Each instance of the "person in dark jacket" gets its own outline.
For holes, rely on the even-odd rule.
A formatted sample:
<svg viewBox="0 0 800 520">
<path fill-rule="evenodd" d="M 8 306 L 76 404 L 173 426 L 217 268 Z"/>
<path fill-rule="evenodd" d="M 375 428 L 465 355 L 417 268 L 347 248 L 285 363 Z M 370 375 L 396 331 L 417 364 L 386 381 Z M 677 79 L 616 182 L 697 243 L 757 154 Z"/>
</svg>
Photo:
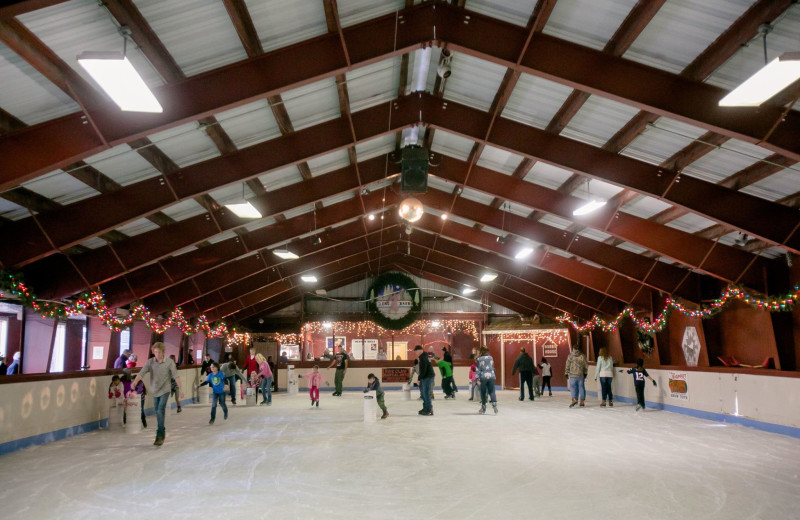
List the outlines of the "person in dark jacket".
<svg viewBox="0 0 800 520">
<path fill-rule="evenodd" d="M 205 358 L 201 365 L 201 373 L 200 371 L 201 376 L 211 373 L 210 367 L 215 362 L 212 358 L 210 353 L 206 353 Z"/>
<path fill-rule="evenodd" d="M 532 389 L 533 375 L 536 370 L 533 359 L 527 353 L 524 347 L 520 349 L 520 353 L 515 362 L 512 369 L 512 376 L 519 370 L 520 386 L 520 395 L 519 400 L 524 402 L 525 392 L 524 394 L 525 384 L 528 385 L 529 400 L 534 401 L 534 394 Z"/>
<path fill-rule="evenodd" d="M 7 369 L 8 368 L 5 362 L 5 360 L 4 356 L 0 355 L 0 375 L 6 375 Z"/>
<path fill-rule="evenodd" d="M 123 369 L 127 367 L 127 362 L 131 353 L 130 349 L 124 349 L 118 358 L 114 361 L 114 369 Z"/>
<path fill-rule="evenodd" d="M 435 374 L 428 355 L 420 344 L 414 348 L 414 353 L 418 356 L 419 364 L 419 381 L 420 391 L 423 401 L 423 408 L 418 413 L 421 415 L 433 415 L 431 399 L 431 390 L 432 384 Z"/>
<path fill-rule="evenodd" d="M 12 363 L 7 367 L 6 371 L 6 375 L 15 375 L 21 373 L 20 361 L 21 357 L 21 353 L 18 351 L 13 354 L 12 359 Z"/>
</svg>

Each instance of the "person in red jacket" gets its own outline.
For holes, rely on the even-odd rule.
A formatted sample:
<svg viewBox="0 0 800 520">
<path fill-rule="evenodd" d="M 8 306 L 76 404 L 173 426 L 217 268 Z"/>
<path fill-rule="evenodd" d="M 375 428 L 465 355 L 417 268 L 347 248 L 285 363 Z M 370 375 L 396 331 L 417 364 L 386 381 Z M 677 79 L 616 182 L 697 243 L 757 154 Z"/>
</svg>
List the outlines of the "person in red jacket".
<svg viewBox="0 0 800 520">
<path fill-rule="evenodd" d="M 244 363 L 242 369 L 249 380 L 251 372 L 255 372 L 258 373 L 259 369 L 259 364 L 256 358 L 256 350 L 253 346 L 249 350 L 249 354 Z"/>
</svg>

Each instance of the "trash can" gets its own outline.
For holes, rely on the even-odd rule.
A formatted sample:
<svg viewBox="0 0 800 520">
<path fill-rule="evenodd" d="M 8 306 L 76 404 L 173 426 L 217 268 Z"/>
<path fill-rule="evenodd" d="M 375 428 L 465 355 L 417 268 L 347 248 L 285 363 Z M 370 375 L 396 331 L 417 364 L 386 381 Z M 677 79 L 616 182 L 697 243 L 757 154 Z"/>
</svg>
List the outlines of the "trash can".
<svg viewBox="0 0 800 520">
<path fill-rule="evenodd" d="M 407 383 L 406 383 L 402 385 L 402 399 L 403 401 L 407 401 L 411 400 L 411 385 Z"/>
<path fill-rule="evenodd" d="M 123 417 L 125 410 L 124 399 L 120 398 L 111 400 L 110 403 L 108 423 L 108 430 L 121 430 L 123 427 Z"/>
<path fill-rule="evenodd" d="M 199 387 L 198 391 L 200 404 L 207 405 L 211 406 L 211 396 L 213 389 L 209 384 L 205 386 Z"/>
<path fill-rule="evenodd" d="M 296 377 L 294 373 L 294 365 L 287 365 L 287 393 L 290 395 L 294 395 L 298 394 L 298 382 Z"/>
<path fill-rule="evenodd" d="M 256 389 L 248 387 L 246 390 L 245 406 L 255 406 L 257 403 L 257 398 Z"/>
<path fill-rule="evenodd" d="M 373 423 L 377 422 L 377 408 L 376 392 L 373 390 L 364 393 L 364 423 Z"/>
<path fill-rule="evenodd" d="M 136 394 L 125 399 L 126 429 L 126 433 L 136 434 L 142 432 L 141 414 L 142 406 L 140 394 Z"/>
</svg>

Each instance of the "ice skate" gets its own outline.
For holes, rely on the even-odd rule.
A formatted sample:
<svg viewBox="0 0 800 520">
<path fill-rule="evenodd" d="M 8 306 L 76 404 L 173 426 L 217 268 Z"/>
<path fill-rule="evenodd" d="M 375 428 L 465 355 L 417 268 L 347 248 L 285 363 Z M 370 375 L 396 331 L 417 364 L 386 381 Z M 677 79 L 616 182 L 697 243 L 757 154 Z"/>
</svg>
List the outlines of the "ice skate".
<svg viewBox="0 0 800 520">
<path fill-rule="evenodd" d="M 478 413 L 481 414 L 485 414 L 486 409 L 485 405 L 482 405 Z"/>
<path fill-rule="evenodd" d="M 578 402 L 576 399 L 573 399 L 569 407 L 572 408 L 576 406 Z"/>
<path fill-rule="evenodd" d="M 492 407 L 495 415 L 496 413 L 497 415 L 498 411 L 497 404 L 496 403 L 492 403 Z"/>
<path fill-rule="evenodd" d="M 638 411 L 643 408 L 642 407 L 641 405 L 637 405 L 635 408 L 635 411 Z"/>
<path fill-rule="evenodd" d="M 157 436 L 154 442 L 155 447 L 156 446 L 160 446 L 163 445 L 164 441 L 164 436 Z"/>
<path fill-rule="evenodd" d="M 316 400 L 315 405 L 318 409 L 319 406 L 319 400 Z"/>
<path fill-rule="evenodd" d="M 382 419 L 386 419 L 389 415 L 388 411 L 387 411 L 385 412 L 384 412 L 380 418 Z"/>
<path fill-rule="evenodd" d="M 215 421 L 214 419 L 210 419 L 208 424 L 211 425 L 213 425 Z"/>
<path fill-rule="evenodd" d="M 608 402 L 608 406 L 611 407 L 613 407 L 614 406 L 613 401 L 609 400 Z"/>
<path fill-rule="evenodd" d="M 579 404 L 580 407 L 584 407 L 585 405 L 584 401 L 582 399 Z"/>
<path fill-rule="evenodd" d="M 606 400 L 602 401 L 600 406 L 602 407 L 606 407 L 606 401 L 604 401 Z"/>
</svg>

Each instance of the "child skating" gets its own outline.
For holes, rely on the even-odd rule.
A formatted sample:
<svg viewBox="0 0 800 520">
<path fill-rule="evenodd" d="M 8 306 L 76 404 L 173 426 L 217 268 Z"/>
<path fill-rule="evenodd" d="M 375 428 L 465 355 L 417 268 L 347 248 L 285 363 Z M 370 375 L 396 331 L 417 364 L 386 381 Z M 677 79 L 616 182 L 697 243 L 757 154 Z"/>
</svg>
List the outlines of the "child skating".
<svg viewBox="0 0 800 520">
<path fill-rule="evenodd" d="M 643 366 L 644 360 L 640 358 L 638 358 L 636 367 L 627 370 L 627 374 L 632 374 L 634 378 L 634 383 L 637 399 L 636 411 L 641 409 L 645 409 L 644 389 L 645 385 L 645 378 L 650 379 L 654 386 L 658 386 L 656 382 L 652 377 L 651 378 Z M 620 374 L 624 372 L 624 370 L 619 370 Z"/>
<path fill-rule="evenodd" d="M 380 381 L 372 372 L 368 376 L 368 386 L 364 389 L 364 393 L 375 390 L 376 394 L 377 404 L 383 412 L 381 419 L 385 419 L 389 416 L 388 411 L 386 407 L 384 402 L 384 398 L 385 394 L 380 385 Z"/>
<path fill-rule="evenodd" d="M 319 366 L 315 365 L 312 370 L 313 371 L 297 376 L 300 378 L 304 378 L 308 380 L 309 388 L 309 393 L 311 401 L 311 406 L 319 407 L 319 390 L 320 382 L 323 381 L 323 377 L 319 370 Z M 329 385 L 329 383 L 326 379 L 324 384 Z"/>
<path fill-rule="evenodd" d="M 210 385 L 212 388 L 212 395 L 211 404 L 212 402 L 211 414 L 209 424 L 214 424 L 216 413 L 217 401 L 219 403 L 224 413 L 224 419 L 227 420 L 228 416 L 228 409 L 225 402 L 225 391 L 224 387 L 226 380 L 223 373 L 220 370 L 220 365 L 215 362 L 210 365 L 210 372 L 204 382 L 199 386 Z"/>
</svg>

